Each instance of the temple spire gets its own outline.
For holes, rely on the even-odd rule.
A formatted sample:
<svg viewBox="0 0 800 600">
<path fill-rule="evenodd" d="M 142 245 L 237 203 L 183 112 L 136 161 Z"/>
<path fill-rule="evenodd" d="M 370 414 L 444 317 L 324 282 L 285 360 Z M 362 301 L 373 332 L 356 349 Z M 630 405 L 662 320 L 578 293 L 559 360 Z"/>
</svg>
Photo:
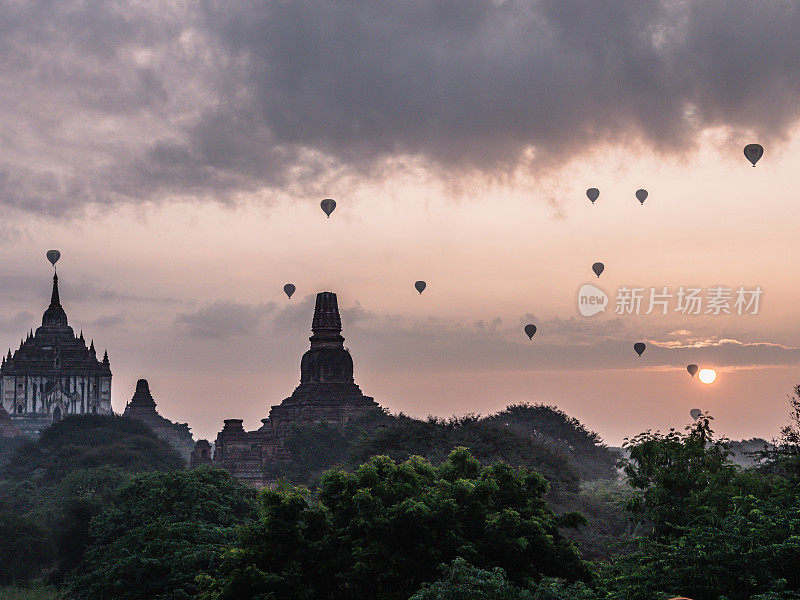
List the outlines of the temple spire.
<svg viewBox="0 0 800 600">
<path fill-rule="evenodd" d="M 312 324 L 312 335 L 310 339 L 312 348 L 323 347 L 328 347 L 343 348 L 344 339 L 341 335 L 342 328 L 336 293 L 330 292 L 321 292 L 317 294 L 314 314 Z"/>
<path fill-rule="evenodd" d="M 129 402 L 128 407 L 135 408 L 155 409 L 156 405 L 149 389 L 149 385 L 147 379 L 138 379 L 136 389 L 132 398 Z"/>
<path fill-rule="evenodd" d="M 51 300 L 50 306 L 52 307 L 56 306 L 60 306 L 60 300 L 58 286 L 58 278 L 56 273 L 53 278 L 53 284 Z"/>
</svg>

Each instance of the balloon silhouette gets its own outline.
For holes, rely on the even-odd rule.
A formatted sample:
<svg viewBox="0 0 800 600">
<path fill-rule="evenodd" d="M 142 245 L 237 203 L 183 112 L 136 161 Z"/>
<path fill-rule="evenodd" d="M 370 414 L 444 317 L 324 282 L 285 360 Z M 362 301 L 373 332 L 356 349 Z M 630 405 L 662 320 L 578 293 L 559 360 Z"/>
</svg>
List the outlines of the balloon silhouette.
<svg viewBox="0 0 800 600">
<path fill-rule="evenodd" d="M 636 353 L 640 356 L 642 355 L 646 348 L 646 344 L 641 342 L 636 342 L 633 347 Z"/>
<path fill-rule="evenodd" d="M 692 377 L 694 377 L 698 370 L 698 365 L 694 364 L 690 364 L 687 366 L 687 370 Z"/>
<path fill-rule="evenodd" d="M 290 299 L 296 290 L 296 286 L 290 283 L 289 283 L 284 285 L 283 289 L 286 294 Z"/>
<path fill-rule="evenodd" d="M 595 274 L 599 278 L 602 273 L 604 270 L 604 264 L 600 262 L 597 262 L 592 265 L 592 269 Z"/>
<path fill-rule="evenodd" d="M 537 329 L 535 325 L 531 324 L 527 324 L 524 328 L 525 333 L 528 335 L 529 339 L 532 339 L 533 335 L 536 333 Z"/>
<path fill-rule="evenodd" d="M 643 189 L 638 189 L 635 193 L 636 198 L 639 200 L 641 204 L 643 204 L 647 198 L 648 194 L 647 190 Z"/>
<path fill-rule="evenodd" d="M 692 419 L 697 420 L 702 413 L 703 412 L 699 409 L 695 408 L 690 410 L 690 415 Z"/>
<path fill-rule="evenodd" d="M 421 281 L 416 281 L 414 285 L 416 289 L 419 293 L 421 296 L 422 292 L 426 289 L 426 283 L 427 282 L 419 280 Z"/>
<path fill-rule="evenodd" d="M 744 154 L 747 159 L 751 162 L 753 167 L 755 167 L 758 160 L 762 157 L 764 150 L 760 144 L 753 143 L 745 146 L 744 149 Z"/>
<path fill-rule="evenodd" d="M 320 204 L 323 211 L 327 215 L 328 219 L 336 207 L 336 202 L 332 199 L 323 199 Z"/>
<path fill-rule="evenodd" d="M 596 201 L 600 194 L 599 190 L 596 188 L 589 188 L 586 192 L 587 197 L 588 197 L 593 204 Z"/>
<path fill-rule="evenodd" d="M 61 255 L 60 251 L 56 250 L 50 250 L 46 252 L 46 257 L 49 261 L 54 266 L 59 259 Z"/>
</svg>

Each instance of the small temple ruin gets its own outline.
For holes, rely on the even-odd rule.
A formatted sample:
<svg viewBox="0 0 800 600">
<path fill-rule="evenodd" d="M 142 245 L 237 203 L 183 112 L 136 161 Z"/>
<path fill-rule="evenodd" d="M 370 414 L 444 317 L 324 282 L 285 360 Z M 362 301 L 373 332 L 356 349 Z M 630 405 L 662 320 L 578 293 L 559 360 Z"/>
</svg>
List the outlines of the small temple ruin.
<svg viewBox="0 0 800 600">
<path fill-rule="evenodd" d="M 123 416 L 141 421 L 148 425 L 159 438 L 169 443 L 188 462 L 195 445 L 189 426 L 185 423 L 175 423 L 160 415 L 156 409 L 156 403 L 150 391 L 148 381 L 144 379 L 139 379 L 133 397 L 126 405 Z"/>
</svg>

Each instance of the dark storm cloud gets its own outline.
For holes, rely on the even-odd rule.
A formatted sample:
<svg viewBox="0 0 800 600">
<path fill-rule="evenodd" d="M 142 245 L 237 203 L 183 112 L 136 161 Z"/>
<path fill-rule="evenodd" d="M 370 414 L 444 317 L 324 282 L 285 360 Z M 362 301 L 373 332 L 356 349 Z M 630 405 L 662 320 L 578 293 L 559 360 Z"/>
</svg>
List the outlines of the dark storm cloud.
<svg viewBox="0 0 800 600">
<path fill-rule="evenodd" d="M 604 144 L 639 144 L 663 153 L 690 150 L 703 130 L 719 126 L 769 143 L 783 139 L 800 118 L 800 6 L 796 2 L 611 0 L 580 2 L 572 0 L 497 0 L 293 1 L 89 3 L 64 1 L 4 3 L 0 8 L 0 124 L 0 197 L 4 204 L 31 211 L 70 214 L 89 202 L 104 205 L 179 196 L 233 202 L 238 193 L 264 189 L 294 192 L 356 175 L 381 177 L 387 166 L 410 157 L 436 173 L 506 176 L 523 163 L 533 169 L 549 168 Z"/>
</svg>

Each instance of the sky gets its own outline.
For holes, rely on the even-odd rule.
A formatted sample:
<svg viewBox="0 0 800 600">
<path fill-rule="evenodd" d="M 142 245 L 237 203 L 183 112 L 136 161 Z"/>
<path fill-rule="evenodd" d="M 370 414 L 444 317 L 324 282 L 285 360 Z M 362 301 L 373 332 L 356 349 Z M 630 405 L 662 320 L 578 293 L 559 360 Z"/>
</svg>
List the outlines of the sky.
<svg viewBox="0 0 800 600">
<path fill-rule="evenodd" d="M 14 350 L 48 305 L 52 270 L 43 253 L 58 247 L 61 297 L 71 325 L 109 353 L 113 374 L 112 405 L 120 413 L 142 377 L 148 379 L 161 413 L 213 441 L 225 418 L 242 418 L 251 430 L 298 384 L 300 355 L 307 349 L 315 293 L 328 289 L 338 294 L 347 346 L 354 356 L 356 382 L 385 408 L 413 415 L 489 414 L 517 402 L 553 403 L 614 444 L 645 429 L 683 428 L 695 406 L 712 412 L 717 431 L 734 439 L 775 436 L 788 417 L 787 395 L 800 380 L 800 337 L 796 173 L 800 152 L 800 9 L 795 2 L 429 0 L 363 1 L 91 2 L 7 1 L 0 5 L 0 341 Z M 678 289 L 762 289 L 757 313 L 691 314 L 675 311 Z M 606 311 L 587 318 L 578 311 L 578 289 L 593 283 L 610 297 Z M 643 289 L 642 314 L 616 314 L 620 288 Z M 685 371 L 688 363 L 718 370 L 717 382 L 705 386 Z M 647 312 L 650 288 L 671 293 L 668 310 Z M 756 141 L 766 150 L 754 169 L 741 148 Z M 330 220 L 318 208 L 326 196 L 338 201 Z M 584 195 L 590 186 L 601 190 L 594 205 Z M 539 328 L 531 341 L 522 331 L 528 322 Z M 598 260 L 606 266 L 599 280 L 590 268 Z M 641 358 L 631 348 L 638 340 L 648 345 Z M 291 300 L 282 291 L 289 281 L 298 288 Z M 642 187 L 650 193 L 643 205 L 633 195 Z M 419 278 L 428 283 L 422 296 L 413 287 Z"/>
</svg>

